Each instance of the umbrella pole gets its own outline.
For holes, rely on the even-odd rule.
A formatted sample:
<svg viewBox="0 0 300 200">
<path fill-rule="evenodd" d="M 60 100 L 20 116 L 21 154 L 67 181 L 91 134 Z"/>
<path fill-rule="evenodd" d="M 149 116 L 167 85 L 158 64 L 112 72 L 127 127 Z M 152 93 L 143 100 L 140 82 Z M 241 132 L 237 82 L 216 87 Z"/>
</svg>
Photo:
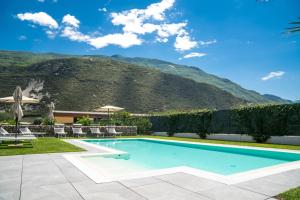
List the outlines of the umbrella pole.
<svg viewBox="0 0 300 200">
<path fill-rule="evenodd" d="M 16 121 L 15 130 L 15 146 L 17 144 L 17 140 L 18 128 L 18 116 L 15 121 Z"/>
<path fill-rule="evenodd" d="M 110 128 L 110 117 L 109 108 L 108 111 L 108 125 Z"/>
</svg>

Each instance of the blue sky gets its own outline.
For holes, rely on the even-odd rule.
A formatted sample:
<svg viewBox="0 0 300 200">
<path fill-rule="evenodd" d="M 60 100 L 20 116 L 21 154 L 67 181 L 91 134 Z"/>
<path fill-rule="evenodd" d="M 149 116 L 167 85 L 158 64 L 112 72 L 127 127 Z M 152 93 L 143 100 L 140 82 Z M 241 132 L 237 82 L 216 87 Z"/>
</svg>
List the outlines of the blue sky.
<svg viewBox="0 0 300 200">
<path fill-rule="evenodd" d="M 300 0 L 270 0 L 263 2 L 255 0 L 118 0 L 11 0 L 1 0 L 0 15 L 1 34 L 0 41 L 0 49 L 7 50 L 20 50 L 38 52 L 54 52 L 72 54 L 90 54 L 109 55 L 120 54 L 124 56 L 156 58 L 186 65 L 197 66 L 205 71 L 231 80 L 248 89 L 255 90 L 261 93 L 269 93 L 293 100 L 300 99 L 300 34 L 283 34 L 285 28 L 290 27 L 288 23 L 297 19 L 300 15 Z"/>
</svg>

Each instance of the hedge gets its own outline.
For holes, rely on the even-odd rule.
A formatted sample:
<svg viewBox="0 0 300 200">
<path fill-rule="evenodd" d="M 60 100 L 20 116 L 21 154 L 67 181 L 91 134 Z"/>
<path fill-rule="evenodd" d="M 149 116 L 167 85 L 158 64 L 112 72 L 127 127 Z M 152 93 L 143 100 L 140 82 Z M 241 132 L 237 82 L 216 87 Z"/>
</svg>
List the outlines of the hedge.
<svg viewBox="0 0 300 200">
<path fill-rule="evenodd" d="M 192 132 L 197 133 L 204 139 L 208 133 L 234 133 L 251 135 L 257 142 L 264 142 L 271 136 L 294 135 L 300 135 L 300 104 L 285 104 L 283 105 L 270 105 L 245 107 L 229 110 L 209 111 L 187 112 L 167 114 L 157 114 L 150 117 L 150 120 L 152 124 L 152 131 L 167 131 L 171 135 L 177 132 Z"/>
</svg>

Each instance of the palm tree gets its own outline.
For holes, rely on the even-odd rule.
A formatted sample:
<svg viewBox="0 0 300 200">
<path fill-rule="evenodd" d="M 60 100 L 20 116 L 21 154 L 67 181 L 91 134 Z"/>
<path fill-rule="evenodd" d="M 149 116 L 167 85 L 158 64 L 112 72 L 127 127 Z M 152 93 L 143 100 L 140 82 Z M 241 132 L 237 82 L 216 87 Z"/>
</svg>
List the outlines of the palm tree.
<svg viewBox="0 0 300 200">
<path fill-rule="evenodd" d="M 287 28 L 287 33 L 289 33 L 300 32 L 300 17 L 298 17 L 299 21 L 291 22 L 289 23 L 295 26 L 291 27 Z"/>
</svg>

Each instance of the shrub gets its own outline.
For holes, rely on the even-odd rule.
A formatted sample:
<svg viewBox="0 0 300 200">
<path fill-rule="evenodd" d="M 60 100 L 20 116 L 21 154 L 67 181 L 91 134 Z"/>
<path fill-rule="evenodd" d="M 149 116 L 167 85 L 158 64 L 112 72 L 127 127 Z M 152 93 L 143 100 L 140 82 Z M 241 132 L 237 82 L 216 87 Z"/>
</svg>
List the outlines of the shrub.
<svg viewBox="0 0 300 200">
<path fill-rule="evenodd" d="M 13 120 L 13 117 L 11 113 L 7 112 L 1 112 L 0 115 L 0 121 L 9 120 Z"/>
<path fill-rule="evenodd" d="M 75 122 L 78 123 L 84 125 L 82 126 L 87 126 L 91 125 L 92 121 L 93 120 L 89 120 L 91 119 L 87 116 L 85 116 L 78 118 L 79 119 Z"/>
<path fill-rule="evenodd" d="M 127 126 L 137 126 L 138 132 L 139 133 L 145 133 L 149 131 L 151 129 L 152 125 L 148 117 L 134 117 L 130 115 L 130 113 L 123 111 L 125 112 L 117 112 L 112 115 L 110 119 L 111 120 L 104 120 L 100 121 L 101 126 L 102 125 L 106 125 L 108 124 L 112 125 Z"/>
<path fill-rule="evenodd" d="M 133 120 L 135 121 L 132 123 L 134 126 L 137 126 L 138 133 L 145 133 L 149 132 L 152 126 L 152 124 L 149 119 L 150 118 L 144 117 L 137 117 Z"/>
<path fill-rule="evenodd" d="M 2 120 L 0 123 L 0 124 L 3 123 L 11 125 L 15 125 L 16 123 L 16 121 L 12 119 L 5 119 L 7 120 Z"/>
<path fill-rule="evenodd" d="M 272 136 L 293 135 L 300 135 L 300 104 L 287 104 L 285 105 L 263 105 L 247 107 L 242 107 L 231 110 L 210 111 L 206 110 L 199 111 L 170 113 L 157 114 L 150 117 L 150 121 L 152 122 L 152 131 L 161 131 L 159 132 L 167 131 L 170 137 L 177 132 L 190 132 L 197 133 L 201 138 L 205 138 L 210 132 L 219 133 L 235 133 L 251 135 L 256 142 L 264 142 Z"/>
<path fill-rule="evenodd" d="M 41 125 L 43 122 L 43 120 L 41 119 L 36 119 L 33 121 L 33 125 Z"/>
<path fill-rule="evenodd" d="M 55 120 L 49 119 L 50 118 L 45 118 L 42 120 L 42 124 L 45 125 L 54 125 L 55 124 Z"/>
</svg>

